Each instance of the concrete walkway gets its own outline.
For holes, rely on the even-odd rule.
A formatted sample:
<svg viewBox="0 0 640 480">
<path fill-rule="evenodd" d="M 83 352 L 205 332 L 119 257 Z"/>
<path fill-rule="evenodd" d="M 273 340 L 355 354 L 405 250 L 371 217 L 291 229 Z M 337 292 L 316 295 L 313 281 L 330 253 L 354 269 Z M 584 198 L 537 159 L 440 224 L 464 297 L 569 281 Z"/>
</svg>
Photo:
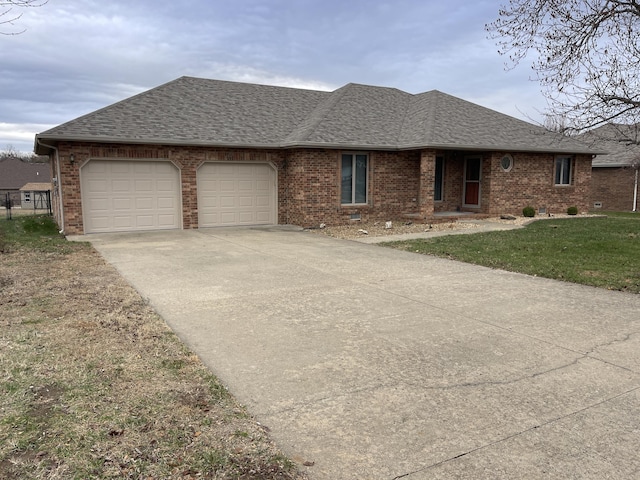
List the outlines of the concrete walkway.
<svg viewBox="0 0 640 480">
<path fill-rule="evenodd" d="M 315 462 L 305 469 L 312 480 L 359 479 L 498 479 L 530 478 L 631 479 L 640 475 L 640 297 L 511 273 L 276 227 L 99 235 L 85 237 L 143 294 L 179 335 L 270 431 L 283 450 L 297 462 Z"/>
</svg>

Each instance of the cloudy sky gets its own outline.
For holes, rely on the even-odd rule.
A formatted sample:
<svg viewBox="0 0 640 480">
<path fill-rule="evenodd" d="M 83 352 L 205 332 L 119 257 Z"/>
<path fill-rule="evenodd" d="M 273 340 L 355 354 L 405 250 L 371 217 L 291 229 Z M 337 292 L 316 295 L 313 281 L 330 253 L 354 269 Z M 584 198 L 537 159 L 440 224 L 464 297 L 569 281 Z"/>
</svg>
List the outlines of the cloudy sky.
<svg viewBox="0 0 640 480">
<path fill-rule="evenodd" d="M 349 82 L 394 87 L 413 94 L 436 89 L 525 120 L 541 122 L 545 103 L 537 84 L 531 81 L 529 63 L 507 72 L 493 41 L 488 39 L 483 25 L 495 19 L 502 1 L 496 0 L 146 0 L 49 0 L 43 7 L 10 11 L 24 15 L 13 25 L 0 25 L 2 33 L 24 32 L 17 35 L 0 35 L 0 151 L 10 146 L 30 153 L 36 133 L 184 75 L 200 77 L 325 90 L 333 90 Z"/>
</svg>

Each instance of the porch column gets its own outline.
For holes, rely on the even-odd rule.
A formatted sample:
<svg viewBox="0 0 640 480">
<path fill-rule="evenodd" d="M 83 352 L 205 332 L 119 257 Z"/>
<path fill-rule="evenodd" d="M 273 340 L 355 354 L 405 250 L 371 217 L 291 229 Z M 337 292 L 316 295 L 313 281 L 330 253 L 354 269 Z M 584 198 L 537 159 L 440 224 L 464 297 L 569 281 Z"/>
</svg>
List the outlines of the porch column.
<svg viewBox="0 0 640 480">
<path fill-rule="evenodd" d="M 420 215 L 423 219 L 432 218 L 434 211 L 434 193 L 435 171 L 435 164 L 436 154 L 435 150 L 422 150 L 420 160 L 419 187 L 419 191 L 418 206 Z"/>
</svg>

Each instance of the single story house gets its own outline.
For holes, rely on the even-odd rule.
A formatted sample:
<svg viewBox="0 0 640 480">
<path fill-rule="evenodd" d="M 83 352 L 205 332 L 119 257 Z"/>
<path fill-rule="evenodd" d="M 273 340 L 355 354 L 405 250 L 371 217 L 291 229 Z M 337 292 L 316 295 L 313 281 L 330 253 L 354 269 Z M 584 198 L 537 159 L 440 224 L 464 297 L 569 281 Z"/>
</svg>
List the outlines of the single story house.
<svg viewBox="0 0 640 480">
<path fill-rule="evenodd" d="M 4 158 L 0 158 L 0 206 L 6 206 L 7 194 L 11 200 L 11 204 L 15 207 L 21 205 L 21 197 L 20 190 L 26 183 L 33 182 L 51 183 L 51 167 L 48 162 L 31 162 L 13 156 L 9 156 Z"/>
<path fill-rule="evenodd" d="M 66 234 L 267 224 L 293 224 L 307 227 L 351 222 L 408 218 L 423 222 L 445 212 L 464 211 L 485 214 L 520 214 L 526 205 L 548 212 L 564 212 L 570 205 L 588 211 L 593 150 L 582 142 L 435 90 L 413 95 L 394 88 L 349 84 L 330 92 L 183 77 L 35 135 L 35 153 L 49 155 L 56 183 L 53 214 Z"/>
<path fill-rule="evenodd" d="M 631 125 L 617 124 L 610 123 L 589 131 L 578 138 L 590 146 L 607 151 L 608 155 L 598 155 L 593 159 L 592 172 L 591 205 L 596 209 L 601 209 L 609 211 L 638 211 L 638 171 L 640 167 L 640 124 Z"/>
<path fill-rule="evenodd" d="M 36 183 L 32 182 L 26 184 L 20 188 L 21 200 L 21 205 L 22 209 L 29 209 L 38 210 L 40 209 L 49 210 L 50 194 L 52 187 L 51 183 Z"/>
</svg>

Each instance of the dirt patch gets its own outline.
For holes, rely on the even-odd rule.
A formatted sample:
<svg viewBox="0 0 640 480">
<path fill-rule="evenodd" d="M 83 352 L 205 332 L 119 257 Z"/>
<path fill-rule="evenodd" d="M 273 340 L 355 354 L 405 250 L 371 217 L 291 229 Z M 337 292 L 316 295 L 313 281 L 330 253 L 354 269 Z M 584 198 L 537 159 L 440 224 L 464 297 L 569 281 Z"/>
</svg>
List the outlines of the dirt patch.
<svg viewBox="0 0 640 480">
<path fill-rule="evenodd" d="M 342 239 L 355 239 L 365 237 L 376 237 L 398 235 L 412 233 L 435 232 L 441 232 L 478 229 L 483 225 L 490 223 L 522 226 L 537 220 L 546 220 L 562 218 L 583 218 L 591 215 L 570 216 L 562 214 L 551 216 L 541 216 L 532 218 L 517 216 L 510 219 L 495 217 L 475 220 L 472 216 L 461 216 L 460 220 L 436 223 L 415 222 L 404 220 L 391 220 L 390 229 L 387 222 L 356 222 L 346 225 L 325 225 L 321 228 L 308 229 L 312 232 Z"/>
</svg>

